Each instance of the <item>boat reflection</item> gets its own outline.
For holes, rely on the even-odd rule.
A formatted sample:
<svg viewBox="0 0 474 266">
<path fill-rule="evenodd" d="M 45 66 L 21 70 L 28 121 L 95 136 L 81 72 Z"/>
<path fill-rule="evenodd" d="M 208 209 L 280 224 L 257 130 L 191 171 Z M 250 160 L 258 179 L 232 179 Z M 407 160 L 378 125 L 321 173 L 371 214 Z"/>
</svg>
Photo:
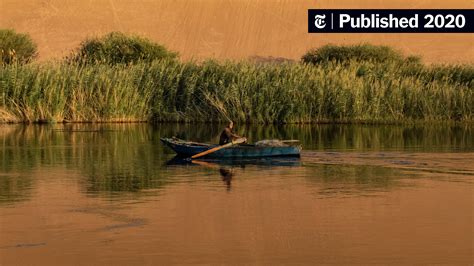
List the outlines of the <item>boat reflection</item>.
<svg viewBox="0 0 474 266">
<path fill-rule="evenodd" d="M 190 163 L 212 169 L 218 169 L 218 171 L 221 176 L 222 181 L 223 181 L 227 188 L 227 192 L 231 190 L 231 185 L 232 179 L 234 175 L 234 170 L 232 166 L 228 166 L 220 165 L 216 163 L 209 162 L 197 160 L 194 160 Z"/>
<path fill-rule="evenodd" d="M 289 167 L 296 167 L 301 166 L 300 158 L 294 157 L 279 157 L 259 158 L 233 159 L 235 160 L 227 159 L 222 160 L 216 159 L 207 159 L 191 160 L 188 158 L 184 158 L 179 156 L 175 156 L 175 157 L 168 161 L 165 165 L 174 165 L 172 166 L 187 165 L 185 166 L 193 165 L 217 170 L 220 175 L 222 180 L 226 186 L 228 191 L 231 191 L 232 180 L 235 176 L 235 169 L 238 168 L 244 169 L 247 166 L 278 167 L 280 166 Z"/>
<path fill-rule="evenodd" d="M 199 165 L 203 163 L 216 165 L 223 166 L 238 166 L 243 168 L 247 165 L 260 166 L 267 166 L 271 167 L 276 166 L 276 167 L 281 166 L 292 167 L 301 166 L 301 162 L 299 157 L 276 157 L 256 158 L 228 159 L 202 158 L 190 160 L 190 159 L 184 157 L 176 156 L 166 162 L 166 165 L 193 165 L 191 164 Z"/>
</svg>

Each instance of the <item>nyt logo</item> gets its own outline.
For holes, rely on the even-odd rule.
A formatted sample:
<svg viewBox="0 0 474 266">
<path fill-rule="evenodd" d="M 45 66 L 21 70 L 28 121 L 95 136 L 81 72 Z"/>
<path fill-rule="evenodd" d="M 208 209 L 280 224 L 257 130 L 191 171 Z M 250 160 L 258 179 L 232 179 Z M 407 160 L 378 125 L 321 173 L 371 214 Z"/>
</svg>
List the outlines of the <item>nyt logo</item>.
<svg viewBox="0 0 474 266">
<path fill-rule="evenodd" d="M 325 28 L 326 24 L 325 19 L 326 19 L 326 15 L 325 14 L 323 15 L 315 15 L 315 19 L 314 24 L 316 28 L 321 29 Z"/>
<path fill-rule="evenodd" d="M 474 9 L 323 9 L 308 9 L 308 32 L 311 33 L 474 33 Z"/>
</svg>

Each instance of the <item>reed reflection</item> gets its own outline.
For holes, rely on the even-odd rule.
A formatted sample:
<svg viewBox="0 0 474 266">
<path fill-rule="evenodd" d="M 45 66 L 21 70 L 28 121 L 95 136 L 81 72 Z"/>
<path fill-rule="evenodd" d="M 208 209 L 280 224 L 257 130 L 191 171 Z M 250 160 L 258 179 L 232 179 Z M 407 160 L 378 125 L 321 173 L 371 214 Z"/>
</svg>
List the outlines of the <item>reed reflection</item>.
<svg viewBox="0 0 474 266">
<path fill-rule="evenodd" d="M 145 190 L 166 188 L 180 173 L 163 166 L 173 155 L 173 152 L 164 147 L 158 140 L 162 137 L 179 136 L 180 138 L 202 142 L 217 143 L 222 124 L 161 124 L 157 125 L 141 124 L 52 124 L 48 125 L 0 125 L 0 194 L 1 202 L 15 202 L 29 199 L 32 191 L 37 186 L 38 178 L 34 178 L 37 169 L 63 169 L 79 173 L 82 192 L 89 196 L 118 197 L 133 195 L 141 196 Z M 240 125 L 236 128 L 237 134 L 248 136 L 250 142 L 263 139 L 297 139 L 301 141 L 307 159 L 309 150 L 317 151 L 338 150 L 344 153 L 348 151 L 385 151 L 389 150 L 425 152 L 454 151 L 463 151 L 472 152 L 474 148 L 473 125 L 380 126 L 360 125 L 270 125 L 264 126 Z M 351 176 L 349 182 L 367 183 L 371 186 L 397 183 L 388 178 L 375 178 L 379 176 L 386 177 L 387 169 L 369 167 L 347 167 L 327 166 L 327 171 L 322 167 L 311 167 L 307 164 L 302 167 L 309 178 L 328 183 L 335 182 L 343 182 L 337 176 Z M 275 167 L 279 165 L 295 166 L 295 162 L 280 159 L 268 160 L 259 160 L 251 159 L 247 161 L 207 162 L 218 164 L 214 169 L 230 190 L 236 177 L 237 170 L 252 165 Z M 361 159 L 363 164 L 367 164 L 366 160 Z M 186 173 L 191 176 L 198 173 Z M 302 166 L 299 160 L 296 165 Z M 390 175 L 398 176 L 398 172 Z"/>
</svg>

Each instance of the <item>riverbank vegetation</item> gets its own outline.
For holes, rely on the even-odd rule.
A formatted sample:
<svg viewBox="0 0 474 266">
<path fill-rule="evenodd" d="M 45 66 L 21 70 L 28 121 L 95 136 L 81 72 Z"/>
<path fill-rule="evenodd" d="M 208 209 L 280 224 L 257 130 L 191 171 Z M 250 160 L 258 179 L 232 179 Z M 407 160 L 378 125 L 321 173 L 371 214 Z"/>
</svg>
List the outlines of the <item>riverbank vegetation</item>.
<svg viewBox="0 0 474 266">
<path fill-rule="evenodd" d="M 415 57 L 404 57 L 392 48 L 367 45 L 351 46 L 327 46 L 307 52 L 301 62 L 271 63 L 259 64 L 248 62 L 180 62 L 172 52 L 163 49 L 165 55 L 153 60 L 125 60 L 116 57 L 111 61 L 96 59 L 85 64 L 71 58 L 58 62 L 4 65 L 0 71 L 0 120 L 6 122 L 105 122 L 114 121 L 197 122 L 225 121 L 229 119 L 243 123 L 303 123 L 336 122 L 397 123 L 421 121 L 451 121 L 472 122 L 474 101 L 474 69 L 472 65 L 445 66 L 425 66 Z M 116 52 L 100 52 L 107 58 L 115 56 Z M 140 53 L 131 52 L 132 57 Z"/>
<path fill-rule="evenodd" d="M 0 66 L 7 64 L 11 64 L 15 63 L 22 64 L 30 62 L 35 59 L 38 54 L 37 50 L 37 46 L 28 34 L 17 33 L 13 30 L 7 29 L 0 29 Z"/>
<path fill-rule="evenodd" d="M 108 64 L 112 65 L 119 64 L 131 64 L 139 62 L 150 62 L 162 59 L 173 59 L 177 57 L 177 53 L 167 50 L 164 46 L 154 43 L 147 39 L 137 36 L 129 36 L 119 32 L 113 32 L 101 37 L 89 38 L 82 42 L 79 49 L 66 58 L 66 61 L 75 64 Z"/>
</svg>

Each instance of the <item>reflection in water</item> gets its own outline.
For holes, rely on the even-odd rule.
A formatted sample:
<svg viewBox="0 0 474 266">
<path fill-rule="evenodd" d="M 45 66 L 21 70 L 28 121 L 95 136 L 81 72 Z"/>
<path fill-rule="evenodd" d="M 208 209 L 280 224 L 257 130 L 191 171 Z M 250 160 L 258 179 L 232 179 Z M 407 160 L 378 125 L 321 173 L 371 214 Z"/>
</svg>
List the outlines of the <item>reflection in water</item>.
<svg viewBox="0 0 474 266">
<path fill-rule="evenodd" d="M 194 166 L 200 166 L 204 169 L 209 169 L 216 170 L 229 191 L 231 190 L 231 185 L 233 177 L 236 175 L 236 169 L 244 169 L 248 166 L 255 166 L 261 168 L 266 167 L 266 169 L 276 169 L 279 167 L 294 167 L 297 172 L 302 170 L 300 158 L 296 157 L 280 157 L 258 158 L 224 159 L 207 159 L 203 158 L 191 160 L 183 157 L 175 156 L 165 164 L 168 166 L 185 166 L 189 165 Z"/>
<path fill-rule="evenodd" d="M 167 162 L 166 165 L 172 166 L 173 165 L 177 166 L 182 165 L 195 165 L 200 166 L 204 168 L 211 169 L 216 169 L 221 176 L 229 192 L 231 189 L 231 184 L 233 175 L 233 168 L 230 166 L 224 166 L 217 164 L 218 160 L 214 160 L 214 162 L 210 161 L 196 160 L 189 160 L 189 159 L 176 156 L 172 159 Z"/>
<path fill-rule="evenodd" d="M 222 175 L 222 180 L 223 180 L 227 187 L 227 190 L 230 191 L 231 187 L 231 185 L 232 179 L 234 175 L 232 169 L 220 168 L 219 170 L 221 177 Z"/>
<path fill-rule="evenodd" d="M 200 160 L 191 160 L 193 161 L 189 161 L 189 163 L 197 165 L 211 169 L 218 169 L 218 173 L 220 174 L 225 185 L 226 185 L 227 191 L 231 191 L 231 185 L 232 179 L 234 175 L 232 166 L 220 166 L 219 164 Z M 177 159 L 180 160 L 182 159 Z"/>
<path fill-rule="evenodd" d="M 0 125 L 0 264 L 10 265 L 39 263 L 66 265 L 70 263 L 116 265 L 171 264 L 354 264 L 472 264 L 472 186 L 474 178 L 474 150 L 472 126 L 424 127 L 339 125 L 240 127 L 238 134 L 248 136 L 253 141 L 261 139 L 300 139 L 304 148 L 301 158 L 272 158 L 240 160 L 197 160 L 183 162 L 171 158 L 175 155 L 160 144 L 160 137 L 176 136 L 201 142 L 216 142 L 221 125 L 189 125 L 105 124 L 43 126 Z"/>
<path fill-rule="evenodd" d="M 11 173 L 13 174 L 0 173 L 0 205 L 3 202 L 14 202 L 21 201 L 31 198 L 31 192 L 32 188 L 34 185 L 33 178 L 31 174 L 19 174 Z"/>
<path fill-rule="evenodd" d="M 157 125 L 139 124 L 58 124 L 42 126 L 0 125 L 1 154 L 0 169 L 1 173 L 0 188 L 0 202 L 12 202 L 29 198 L 32 189 L 35 185 L 36 179 L 32 177 L 35 169 L 47 167 L 62 167 L 79 172 L 86 177 L 80 180 L 84 193 L 91 196 L 139 196 L 143 191 L 160 189 L 176 180 L 180 174 L 194 175 L 185 169 L 163 167 L 164 163 L 172 156 L 172 152 L 161 145 L 159 141 L 160 137 L 179 136 L 186 139 L 205 142 L 216 142 L 221 126 L 212 124 L 198 125 L 176 124 Z M 375 126 L 353 125 L 306 125 L 266 126 L 262 127 L 245 125 L 236 129 L 238 134 L 245 135 L 252 141 L 263 139 L 300 139 L 304 148 L 303 155 L 303 165 L 289 161 L 276 161 L 281 165 L 297 167 L 293 172 L 316 177 L 324 182 L 330 182 L 334 179 L 341 183 L 347 176 L 356 176 L 351 182 L 373 184 L 383 183 L 390 185 L 396 183 L 386 169 L 376 170 L 367 163 L 367 158 L 348 157 L 345 152 L 358 150 L 360 157 L 366 152 L 382 151 L 386 153 L 392 150 L 402 152 L 422 152 L 443 151 L 468 152 L 474 150 L 473 126 L 469 125 L 455 126 Z M 242 167 L 249 164 L 260 167 L 275 166 L 275 161 L 261 160 L 251 160 L 238 162 L 220 162 L 219 165 L 231 164 L 231 170 L 240 163 Z M 328 167 L 329 171 L 309 166 L 313 164 L 355 164 L 368 166 L 351 166 L 348 173 L 337 173 L 345 167 Z M 411 162 L 402 156 L 387 163 L 378 161 L 376 166 L 401 165 L 412 167 Z M 230 187 L 233 172 L 229 173 L 224 167 L 221 176 Z M 308 153 L 308 150 L 319 151 L 346 151 L 332 154 Z M 429 153 L 427 158 L 415 159 L 430 161 Z M 458 171 L 460 166 L 456 165 L 452 171 Z M 440 168 L 433 164 L 430 169 Z M 342 162 L 340 154 L 344 154 Z M 204 173 L 197 171 L 196 175 Z"/>
</svg>

